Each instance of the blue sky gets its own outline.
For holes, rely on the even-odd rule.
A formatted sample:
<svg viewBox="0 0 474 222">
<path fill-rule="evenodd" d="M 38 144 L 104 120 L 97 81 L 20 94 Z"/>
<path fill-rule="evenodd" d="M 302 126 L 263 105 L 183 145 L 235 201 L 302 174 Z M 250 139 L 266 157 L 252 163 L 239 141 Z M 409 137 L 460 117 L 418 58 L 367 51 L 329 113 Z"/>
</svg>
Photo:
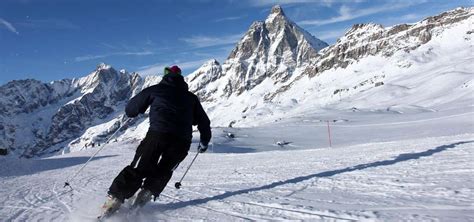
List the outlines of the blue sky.
<svg viewBox="0 0 474 222">
<path fill-rule="evenodd" d="M 331 44 L 354 24 L 371 22 L 389 26 L 396 24 L 416 22 L 426 17 L 461 6 L 468 7 L 474 4 L 468 0 L 388 0 L 384 1 L 344 0 L 282 0 L 278 1 L 260 0 L 142 0 L 138 1 L 126 0 L 0 0 L 0 85 L 15 79 L 34 78 L 45 82 L 55 80 L 85 76 L 95 69 L 96 65 L 102 62 L 112 65 L 116 69 L 125 69 L 129 71 L 140 71 L 146 74 L 159 74 L 166 65 L 177 64 L 183 68 L 184 73 L 190 73 L 207 60 L 215 58 L 222 63 L 234 46 L 246 31 L 253 21 L 264 20 L 273 5 L 280 4 L 288 17 L 315 36 Z"/>
</svg>

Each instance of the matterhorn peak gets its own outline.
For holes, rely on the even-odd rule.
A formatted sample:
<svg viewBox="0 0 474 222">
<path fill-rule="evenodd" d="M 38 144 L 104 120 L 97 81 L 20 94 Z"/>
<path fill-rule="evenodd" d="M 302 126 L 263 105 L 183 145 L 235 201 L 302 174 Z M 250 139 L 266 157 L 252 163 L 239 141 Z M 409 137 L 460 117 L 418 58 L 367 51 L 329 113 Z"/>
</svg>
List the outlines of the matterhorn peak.
<svg viewBox="0 0 474 222">
<path fill-rule="evenodd" d="M 271 23 L 277 18 L 285 20 L 288 20 L 284 12 L 283 11 L 282 7 L 280 5 L 276 5 L 272 7 L 271 12 L 265 21 L 265 23 Z"/>
<path fill-rule="evenodd" d="M 277 14 L 284 15 L 284 13 L 282 7 L 280 5 L 276 5 L 274 6 L 273 6 L 271 10 L 271 14 Z"/>
<path fill-rule="evenodd" d="M 256 21 L 252 23 L 248 30 L 238 43 L 224 62 L 220 65 L 216 62 L 207 62 L 197 70 L 187 77 L 190 91 L 195 92 L 204 101 L 213 101 L 217 100 L 221 97 L 229 97 L 233 95 L 237 96 L 247 91 L 251 90 L 266 80 L 275 82 L 273 84 L 282 83 L 288 81 L 296 69 L 307 65 L 310 61 L 318 56 L 317 52 L 328 44 L 316 38 L 301 28 L 287 17 L 280 5 L 274 5 L 265 21 Z"/>
</svg>

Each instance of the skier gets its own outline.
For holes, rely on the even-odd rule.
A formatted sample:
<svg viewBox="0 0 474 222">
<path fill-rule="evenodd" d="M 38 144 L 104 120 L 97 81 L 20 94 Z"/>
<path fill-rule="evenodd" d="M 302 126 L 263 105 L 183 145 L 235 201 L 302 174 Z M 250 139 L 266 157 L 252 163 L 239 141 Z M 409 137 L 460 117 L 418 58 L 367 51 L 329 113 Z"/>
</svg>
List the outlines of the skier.
<svg viewBox="0 0 474 222">
<path fill-rule="evenodd" d="M 199 101 L 197 96 L 190 92 L 178 66 L 165 67 L 163 78 L 159 84 L 146 88 L 130 100 L 127 105 L 125 110 L 127 117 L 135 117 L 140 113 L 144 113 L 150 105 L 149 117 L 150 121 L 149 129 L 145 137 L 137 148 L 133 161 L 120 172 L 111 185 L 108 192 L 108 198 L 102 207 L 102 218 L 108 217 L 119 209 L 124 200 L 130 198 L 141 188 L 132 204 L 132 208 L 142 207 L 153 198 L 157 198 L 163 190 L 170 179 L 174 170 L 182 160 L 186 157 L 190 147 L 192 135 L 192 125 L 197 125 L 200 135 L 200 144 L 197 152 L 206 152 L 211 136 L 210 121 Z"/>
</svg>

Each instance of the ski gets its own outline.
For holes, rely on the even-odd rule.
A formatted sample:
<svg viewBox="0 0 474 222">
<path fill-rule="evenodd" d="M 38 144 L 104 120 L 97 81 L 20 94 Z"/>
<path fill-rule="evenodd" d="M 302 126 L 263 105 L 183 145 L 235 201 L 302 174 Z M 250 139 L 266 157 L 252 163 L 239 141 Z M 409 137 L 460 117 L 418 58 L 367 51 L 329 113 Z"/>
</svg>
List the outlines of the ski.
<svg viewBox="0 0 474 222">
<path fill-rule="evenodd" d="M 98 221 L 103 221 L 108 218 L 110 217 L 117 212 L 122 204 L 122 201 L 117 198 L 110 195 L 108 195 L 107 199 L 103 205 L 102 204 L 101 211 L 102 209 L 101 215 L 100 215 L 97 217 Z"/>
</svg>

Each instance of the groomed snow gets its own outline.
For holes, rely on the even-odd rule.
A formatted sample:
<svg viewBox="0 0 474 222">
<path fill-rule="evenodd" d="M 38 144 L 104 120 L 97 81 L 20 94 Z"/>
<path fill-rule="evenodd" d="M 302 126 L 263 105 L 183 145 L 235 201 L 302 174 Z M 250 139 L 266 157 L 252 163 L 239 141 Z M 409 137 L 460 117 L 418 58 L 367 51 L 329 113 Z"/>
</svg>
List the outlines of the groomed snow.
<svg viewBox="0 0 474 222">
<path fill-rule="evenodd" d="M 209 152 L 200 155 L 184 180 L 182 189 L 177 190 L 172 186 L 182 175 L 194 155 L 196 140 L 189 155 L 176 171 L 169 185 L 157 201 L 150 204 L 136 214 L 128 214 L 125 209 L 109 221 L 200 221 L 295 220 L 318 221 L 474 221 L 474 167 L 472 163 L 474 159 L 474 111 L 472 106 L 465 108 L 454 108 L 446 111 L 407 114 L 391 113 L 355 112 L 323 113 L 294 118 L 254 128 L 214 128 L 214 143 Z M 110 144 L 71 183 L 73 190 L 63 187 L 66 178 L 75 172 L 96 149 L 85 150 L 54 157 L 35 159 L 15 159 L 8 157 L 0 157 L 0 217 L 4 221 L 92 221 L 98 213 L 109 185 L 118 172 L 131 161 L 138 141 L 126 140 Z M 328 147 L 326 120 L 331 120 L 332 148 Z M 275 144 L 279 141 L 288 141 L 288 145 L 280 146 Z"/>
</svg>

